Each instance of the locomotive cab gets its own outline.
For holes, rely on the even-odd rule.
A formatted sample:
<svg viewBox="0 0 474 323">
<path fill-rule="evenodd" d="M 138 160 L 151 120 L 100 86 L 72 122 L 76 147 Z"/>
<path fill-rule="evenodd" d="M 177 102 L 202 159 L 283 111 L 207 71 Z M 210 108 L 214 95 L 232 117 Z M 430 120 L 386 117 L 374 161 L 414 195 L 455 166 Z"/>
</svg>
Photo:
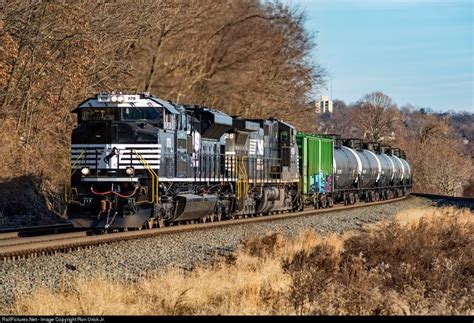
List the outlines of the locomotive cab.
<svg viewBox="0 0 474 323">
<path fill-rule="evenodd" d="M 78 116 L 78 125 L 73 131 L 71 137 L 71 182 L 66 197 L 68 204 L 68 216 L 75 226 L 112 228 L 117 227 L 141 227 L 152 211 L 152 202 L 157 200 L 160 189 L 157 182 L 158 172 L 160 172 L 162 139 L 174 139 L 178 111 L 169 103 L 145 94 L 133 95 L 99 94 L 94 98 L 83 101 L 73 112 Z M 166 151 L 173 150 L 173 145 L 167 145 Z"/>
</svg>

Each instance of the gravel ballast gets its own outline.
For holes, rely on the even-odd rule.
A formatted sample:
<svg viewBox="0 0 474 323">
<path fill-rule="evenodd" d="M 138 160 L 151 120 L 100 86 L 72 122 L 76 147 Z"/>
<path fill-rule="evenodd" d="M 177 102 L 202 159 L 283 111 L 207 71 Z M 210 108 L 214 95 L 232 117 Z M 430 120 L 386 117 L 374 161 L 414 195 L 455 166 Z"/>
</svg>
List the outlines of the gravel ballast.
<svg viewBox="0 0 474 323">
<path fill-rule="evenodd" d="M 6 313 L 7 307 L 11 305 L 15 294 L 27 294 L 39 287 L 58 287 L 61 280 L 70 281 L 73 276 L 78 279 L 104 275 L 115 279 L 122 278 L 137 280 L 145 274 L 158 273 L 173 266 L 189 269 L 196 265 L 210 262 L 218 255 L 231 253 L 247 238 L 278 232 L 288 237 L 292 237 L 304 230 L 313 230 L 321 234 L 357 229 L 364 225 L 393 217 L 398 212 L 405 209 L 431 206 L 432 202 L 426 199 L 414 197 L 401 201 L 362 208 L 259 223 L 242 224 L 206 230 L 169 234 L 143 239 L 120 242 L 67 253 L 41 257 L 0 264 L 0 313 Z"/>
</svg>

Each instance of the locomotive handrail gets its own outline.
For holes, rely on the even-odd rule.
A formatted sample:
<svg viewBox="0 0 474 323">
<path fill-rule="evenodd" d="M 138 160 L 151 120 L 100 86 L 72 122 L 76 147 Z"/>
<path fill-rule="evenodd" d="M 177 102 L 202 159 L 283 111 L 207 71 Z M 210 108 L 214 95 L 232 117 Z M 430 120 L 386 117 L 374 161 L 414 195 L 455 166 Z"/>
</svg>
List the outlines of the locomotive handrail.
<svg viewBox="0 0 474 323">
<path fill-rule="evenodd" d="M 82 150 L 80 154 L 76 159 L 74 163 L 71 168 L 70 177 L 72 177 L 77 170 L 77 168 L 75 168 L 78 163 L 80 159 L 82 159 L 85 154 L 86 150 Z M 69 190 L 71 189 L 70 185 L 70 181 L 68 181 L 65 186 L 65 202 L 68 203 L 70 202 L 69 195 L 70 194 Z"/>
<path fill-rule="evenodd" d="M 75 167 L 79 161 L 81 159 L 82 159 L 83 154 L 85 157 L 85 154 L 86 150 L 82 150 L 80 154 L 77 158 L 75 162 L 72 167 L 73 170 L 74 168 L 74 171 L 72 171 L 71 176 L 75 174 L 73 173 L 75 173 L 77 169 L 75 169 Z"/>
<path fill-rule="evenodd" d="M 156 173 L 143 156 L 135 150 L 132 151 L 135 153 L 149 173 L 151 174 L 152 178 L 152 200 L 146 202 L 150 203 L 158 203 L 159 199 L 159 179 L 157 174 Z"/>
<path fill-rule="evenodd" d="M 248 176 L 244 161 L 246 157 L 248 160 L 248 156 L 243 156 L 241 161 L 242 167 L 241 165 L 237 163 L 238 159 L 237 157 L 236 162 L 236 166 L 238 174 L 236 175 L 238 176 L 237 181 L 237 195 L 238 199 L 239 199 L 243 198 L 248 191 Z"/>
</svg>

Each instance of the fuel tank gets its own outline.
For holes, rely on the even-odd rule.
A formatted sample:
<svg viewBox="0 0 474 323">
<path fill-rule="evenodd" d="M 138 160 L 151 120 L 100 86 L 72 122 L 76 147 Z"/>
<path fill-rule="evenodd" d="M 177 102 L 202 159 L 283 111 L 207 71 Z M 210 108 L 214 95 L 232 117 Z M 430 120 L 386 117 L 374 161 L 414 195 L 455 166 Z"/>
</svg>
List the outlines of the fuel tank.
<svg viewBox="0 0 474 323">
<path fill-rule="evenodd" d="M 176 208 L 175 215 L 172 221 L 184 221 L 200 219 L 210 215 L 214 210 L 218 198 L 214 195 L 206 194 L 201 195 L 189 194 L 180 194 L 175 197 L 176 203 Z"/>
<path fill-rule="evenodd" d="M 261 202 L 258 206 L 257 209 L 257 213 L 266 213 L 272 211 L 275 205 L 281 198 L 279 189 L 275 187 L 265 187 L 264 189 L 263 187 Z"/>
</svg>

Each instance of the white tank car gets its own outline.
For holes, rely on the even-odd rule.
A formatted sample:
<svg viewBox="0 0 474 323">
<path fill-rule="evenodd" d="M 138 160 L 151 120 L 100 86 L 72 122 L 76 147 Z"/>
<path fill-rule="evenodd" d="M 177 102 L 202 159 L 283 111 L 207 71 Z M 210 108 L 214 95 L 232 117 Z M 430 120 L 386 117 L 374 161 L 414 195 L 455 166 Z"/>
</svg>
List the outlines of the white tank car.
<svg viewBox="0 0 474 323">
<path fill-rule="evenodd" d="M 389 156 L 392 160 L 395 166 L 395 175 L 393 181 L 395 186 L 396 185 L 400 185 L 407 182 L 411 177 L 411 169 L 407 161 L 402 158 L 398 157 L 394 155 L 390 155 L 392 156 Z"/>
<path fill-rule="evenodd" d="M 411 177 L 411 170 L 407 161 L 394 155 L 390 155 L 383 153 L 378 153 L 365 149 L 355 149 L 345 146 L 334 149 L 334 161 L 333 161 L 335 181 L 335 189 L 340 190 L 358 187 L 363 188 L 384 187 L 406 183 Z"/>
<path fill-rule="evenodd" d="M 334 174 L 334 184 L 336 190 L 347 189 L 352 188 L 358 179 L 358 175 L 362 172 L 362 165 L 359 157 L 354 150 L 348 147 L 343 146 L 339 148 L 334 147 L 334 158 L 333 162 Z"/>
</svg>

